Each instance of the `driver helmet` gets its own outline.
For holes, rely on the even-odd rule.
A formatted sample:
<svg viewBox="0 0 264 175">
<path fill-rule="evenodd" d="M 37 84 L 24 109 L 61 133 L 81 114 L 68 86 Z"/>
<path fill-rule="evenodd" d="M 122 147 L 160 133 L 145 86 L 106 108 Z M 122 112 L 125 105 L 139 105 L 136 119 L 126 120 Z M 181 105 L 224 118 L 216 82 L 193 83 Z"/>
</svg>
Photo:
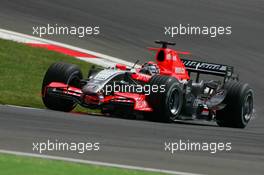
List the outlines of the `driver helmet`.
<svg viewBox="0 0 264 175">
<path fill-rule="evenodd" d="M 149 61 L 151 62 L 148 62 L 142 65 L 141 70 L 140 68 L 140 73 L 148 74 L 149 75 L 159 74 L 160 72 L 160 70 L 157 64 L 153 62 Z"/>
</svg>

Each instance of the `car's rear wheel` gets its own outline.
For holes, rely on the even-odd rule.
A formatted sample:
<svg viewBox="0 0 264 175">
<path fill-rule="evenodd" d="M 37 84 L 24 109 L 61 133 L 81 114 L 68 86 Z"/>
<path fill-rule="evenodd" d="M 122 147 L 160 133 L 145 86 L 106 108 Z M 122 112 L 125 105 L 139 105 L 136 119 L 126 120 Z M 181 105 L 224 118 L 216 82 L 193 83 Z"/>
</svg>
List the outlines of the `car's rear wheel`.
<svg viewBox="0 0 264 175">
<path fill-rule="evenodd" d="M 159 89 L 157 93 L 151 92 L 147 97 L 147 101 L 152 108 L 153 108 L 153 112 L 151 113 L 146 113 L 145 115 L 147 119 L 154 120 L 154 121 L 171 122 L 177 120 L 180 114 L 183 103 L 183 96 L 182 89 L 180 86 L 179 82 L 176 78 L 167 76 L 160 75 L 156 75 L 151 78 L 149 84 L 151 87 L 155 86 Z"/>
<path fill-rule="evenodd" d="M 78 66 L 72 64 L 64 63 L 58 62 L 60 63 L 55 63 L 50 66 L 45 75 L 43 80 L 42 89 L 42 98 L 43 102 L 47 108 L 54 110 L 69 112 L 75 108 L 76 104 L 73 100 L 66 99 L 62 97 L 56 96 L 52 96 L 45 92 L 46 86 L 50 84 L 52 82 L 60 82 L 76 87 L 80 87 L 80 80 L 82 79 L 82 75 L 81 71 Z"/>
<path fill-rule="evenodd" d="M 248 84 L 244 84 L 236 81 L 229 81 L 225 83 L 225 88 L 227 92 L 226 98 L 225 98 L 224 102 L 226 105 L 226 107 L 216 113 L 216 120 L 218 125 L 224 127 L 245 128 L 253 115 L 253 91 L 249 86 Z"/>
</svg>

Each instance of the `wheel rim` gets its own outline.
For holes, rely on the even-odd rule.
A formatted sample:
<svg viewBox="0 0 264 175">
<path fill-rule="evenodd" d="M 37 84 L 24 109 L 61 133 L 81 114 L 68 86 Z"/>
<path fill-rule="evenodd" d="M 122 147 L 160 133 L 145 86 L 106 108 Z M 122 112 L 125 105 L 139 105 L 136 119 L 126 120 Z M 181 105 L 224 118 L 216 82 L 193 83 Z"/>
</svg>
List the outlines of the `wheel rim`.
<svg viewBox="0 0 264 175">
<path fill-rule="evenodd" d="M 177 113 L 178 114 L 180 102 L 179 104 L 179 91 L 176 89 L 174 89 L 171 94 L 169 100 L 169 109 L 172 115 L 173 113 L 174 117 Z"/>
<path fill-rule="evenodd" d="M 251 93 L 249 93 L 245 98 L 244 103 L 242 107 L 242 115 L 244 119 L 246 122 L 249 121 L 252 115 L 253 111 L 253 97 Z"/>
</svg>

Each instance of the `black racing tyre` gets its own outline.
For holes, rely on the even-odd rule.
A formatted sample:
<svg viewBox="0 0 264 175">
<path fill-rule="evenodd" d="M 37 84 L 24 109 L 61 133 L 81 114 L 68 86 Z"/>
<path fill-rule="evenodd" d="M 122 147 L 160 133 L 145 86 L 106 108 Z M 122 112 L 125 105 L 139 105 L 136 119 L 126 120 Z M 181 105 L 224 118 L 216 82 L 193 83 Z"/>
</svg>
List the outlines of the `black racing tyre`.
<svg viewBox="0 0 264 175">
<path fill-rule="evenodd" d="M 226 97 L 223 103 L 226 103 L 226 107 L 225 108 L 221 110 L 216 112 L 216 121 L 219 126 L 223 127 L 244 128 L 246 127 L 251 118 L 253 114 L 253 91 L 248 84 L 240 83 L 242 82 L 233 81 L 229 81 L 225 83 L 225 88 L 227 92 Z"/>
<path fill-rule="evenodd" d="M 45 91 L 45 87 L 52 82 L 60 82 L 76 87 L 80 87 L 80 80 L 82 79 L 82 75 L 81 71 L 78 66 L 71 64 L 59 62 L 51 65 L 47 71 L 44 77 L 42 85 L 42 99 L 45 106 L 50 109 L 55 110 L 68 112 L 74 109 L 76 105 L 76 103 L 72 100 L 66 99 L 62 97 L 57 97 L 48 95 Z"/>
<path fill-rule="evenodd" d="M 151 88 L 155 86 L 159 87 L 159 91 L 154 93 L 155 92 L 151 92 L 146 98 L 146 99 L 149 104 L 153 109 L 153 113 L 145 113 L 145 115 L 144 115 L 147 119 L 151 119 L 152 121 L 171 122 L 176 120 L 179 116 L 183 103 L 183 94 L 182 89 L 179 82 L 176 78 L 167 76 L 159 75 L 154 75 L 150 80 L 149 84 Z"/>
</svg>

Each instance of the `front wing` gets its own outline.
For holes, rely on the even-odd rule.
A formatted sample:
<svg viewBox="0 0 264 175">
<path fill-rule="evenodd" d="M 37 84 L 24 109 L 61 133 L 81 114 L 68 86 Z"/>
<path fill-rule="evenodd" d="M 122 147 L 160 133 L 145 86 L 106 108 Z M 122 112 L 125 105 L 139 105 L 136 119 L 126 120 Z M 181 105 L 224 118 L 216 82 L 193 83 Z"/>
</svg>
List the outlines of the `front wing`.
<svg viewBox="0 0 264 175">
<path fill-rule="evenodd" d="M 43 96 L 48 95 L 52 96 L 56 96 L 63 99 L 69 99 L 74 101 L 80 105 L 84 107 L 91 108 L 99 108 L 102 106 L 110 105 L 112 104 L 117 106 L 127 104 L 133 107 L 133 110 L 138 111 L 144 111 L 148 112 L 152 111 L 152 109 L 148 104 L 146 100 L 146 95 L 142 94 L 133 93 L 115 92 L 111 95 L 105 96 L 104 95 L 99 93 L 97 94 L 84 94 L 80 88 L 73 87 L 61 82 L 53 82 L 46 86 Z"/>
</svg>

